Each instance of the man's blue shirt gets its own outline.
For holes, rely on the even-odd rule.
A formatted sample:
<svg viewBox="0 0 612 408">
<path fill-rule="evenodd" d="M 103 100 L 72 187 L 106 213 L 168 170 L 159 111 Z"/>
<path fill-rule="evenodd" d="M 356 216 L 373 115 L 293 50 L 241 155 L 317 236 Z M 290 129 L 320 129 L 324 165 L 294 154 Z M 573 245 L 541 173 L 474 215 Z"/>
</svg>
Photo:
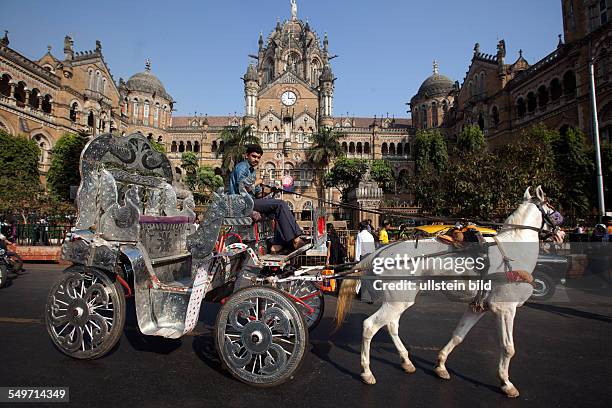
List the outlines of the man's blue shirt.
<svg viewBox="0 0 612 408">
<path fill-rule="evenodd" d="M 230 176 L 229 183 L 229 194 L 239 194 L 239 183 L 244 182 L 247 188 L 252 185 L 256 179 L 256 171 L 254 167 L 250 166 L 249 162 L 245 160 L 238 163 L 235 167 Z M 252 191 L 248 191 L 254 196 L 261 191 L 261 186 L 256 186 Z M 248 178 L 250 180 L 245 180 Z"/>
</svg>

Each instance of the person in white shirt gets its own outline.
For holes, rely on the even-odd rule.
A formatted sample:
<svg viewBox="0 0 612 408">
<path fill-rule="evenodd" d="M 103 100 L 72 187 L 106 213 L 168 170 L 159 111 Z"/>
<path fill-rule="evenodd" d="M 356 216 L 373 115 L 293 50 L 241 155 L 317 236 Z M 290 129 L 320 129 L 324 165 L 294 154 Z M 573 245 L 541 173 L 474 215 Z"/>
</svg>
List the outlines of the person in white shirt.
<svg viewBox="0 0 612 408">
<path fill-rule="evenodd" d="M 359 261 L 368 254 L 374 252 L 375 248 L 375 241 L 373 236 L 368 230 L 368 226 L 366 222 L 361 222 L 359 225 L 359 229 L 360 231 L 357 235 L 355 243 L 355 262 Z"/>
<path fill-rule="evenodd" d="M 360 231 L 357 235 L 355 243 L 355 261 L 357 262 L 361 260 L 366 256 L 371 253 L 375 252 L 375 241 L 373 236 L 368 230 L 368 225 L 367 221 L 364 221 L 359 224 L 359 229 Z M 364 290 L 361 294 L 361 299 L 370 303 L 373 302 L 368 292 Z M 356 288 L 356 293 L 359 293 L 361 288 L 361 281 L 359 281 Z"/>
</svg>

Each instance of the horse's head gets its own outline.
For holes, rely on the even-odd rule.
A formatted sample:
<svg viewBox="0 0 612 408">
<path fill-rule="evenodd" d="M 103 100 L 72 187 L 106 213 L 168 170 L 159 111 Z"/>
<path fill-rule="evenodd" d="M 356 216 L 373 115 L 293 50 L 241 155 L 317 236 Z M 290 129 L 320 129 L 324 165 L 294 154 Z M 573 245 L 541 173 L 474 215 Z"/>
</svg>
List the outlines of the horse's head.
<svg viewBox="0 0 612 408">
<path fill-rule="evenodd" d="M 555 210 L 543 191 L 540 185 L 536 187 L 536 195 L 534 198 L 530 193 L 530 188 L 526 189 L 523 199 L 524 202 L 534 205 L 540 213 L 541 217 L 540 230 L 540 234 L 545 239 L 550 237 L 555 242 L 562 242 L 564 237 L 564 233 L 560 228 L 564 218 L 559 212 Z"/>
</svg>

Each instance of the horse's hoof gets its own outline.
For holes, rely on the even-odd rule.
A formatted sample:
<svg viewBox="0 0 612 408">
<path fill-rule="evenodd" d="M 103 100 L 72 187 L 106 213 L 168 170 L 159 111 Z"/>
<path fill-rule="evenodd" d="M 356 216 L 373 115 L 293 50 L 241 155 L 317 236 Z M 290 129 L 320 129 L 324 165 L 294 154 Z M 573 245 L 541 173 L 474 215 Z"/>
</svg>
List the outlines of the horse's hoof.
<svg viewBox="0 0 612 408">
<path fill-rule="evenodd" d="M 405 362 L 401 365 L 404 371 L 409 374 L 414 373 L 416 370 L 415 366 L 410 362 Z"/>
<path fill-rule="evenodd" d="M 376 384 L 376 380 L 373 374 L 368 374 L 362 373 L 361 376 L 362 381 L 366 384 L 371 385 L 372 385 Z"/>
<path fill-rule="evenodd" d="M 520 395 L 518 390 L 515 386 L 511 385 L 503 385 L 501 388 L 504 393 L 505 393 L 507 397 L 511 398 L 515 398 L 519 396 Z"/>
<path fill-rule="evenodd" d="M 447 380 L 450 380 L 450 375 L 446 369 L 446 368 L 439 366 L 438 366 L 434 368 L 434 372 L 437 374 L 439 378 Z"/>
</svg>

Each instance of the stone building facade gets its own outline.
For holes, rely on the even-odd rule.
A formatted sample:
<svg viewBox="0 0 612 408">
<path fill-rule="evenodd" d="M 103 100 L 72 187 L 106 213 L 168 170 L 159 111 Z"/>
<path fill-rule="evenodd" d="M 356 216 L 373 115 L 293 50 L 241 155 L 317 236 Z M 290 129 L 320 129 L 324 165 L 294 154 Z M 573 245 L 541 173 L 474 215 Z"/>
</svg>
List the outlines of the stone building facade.
<svg viewBox="0 0 612 408">
<path fill-rule="evenodd" d="M 406 177 L 412 173 L 411 148 L 414 132 L 410 119 L 334 116 L 335 77 L 331 65 L 333 58 L 326 33 L 322 38 L 292 10 L 291 18 L 283 22 L 279 21 L 266 39 L 260 33 L 257 52 L 242 78 L 244 86 L 244 113 L 225 116 L 171 116 L 175 101 L 152 71 L 150 61 L 146 62 L 144 71 L 115 82 L 104 60 L 99 40 L 94 50 L 75 52 L 72 38 L 66 36 L 63 58 L 55 57 L 50 50 L 38 60 L 30 60 L 11 48 L 7 33 L 0 42 L 0 126 L 13 134 L 18 134 L 37 140 L 42 151 L 40 168 L 43 179 L 50 163 L 49 152 L 64 132 L 71 132 L 90 137 L 102 132 L 132 133 L 139 132 L 163 144 L 177 174 L 181 173 L 180 163 L 182 152 L 191 151 L 197 154 L 201 164 L 219 167 L 221 161 L 216 152 L 222 147 L 221 132 L 228 127 L 250 126 L 253 133 L 260 138 L 264 152 L 260 167 L 261 176 L 269 183 L 278 183 L 285 174 L 293 176 L 295 190 L 310 196 L 316 196 L 313 167 L 307 162 L 306 152 L 312 145 L 312 135 L 322 126 L 333 127 L 342 132 L 342 144 L 349 158 L 384 159 L 389 161 L 397 178 Z M 312 199 L 295 196 L 285 196 L 296 215 L 313 207 Z M 330 190 L 327 198 L 338 199 L 338 195 Z"/>
<path fill-rule="evenodd" d="M 494 145 L 514 142 L 520 136 L 521 131 L 541 122 L 551 128 L 563 131 L 571 127 L 582 130 L 592 140 L 594 133 L 590 100 L 589 60 L 595 57 L 595 79 L 597 94 L 598 116 L 602 140 L 610 140 L 612 133 L 612 99 L 610 77 L 610 50 L 612 46 L 612 33 L 609 19 L 612 15 L 612 0 L 562 0 L 564 35 L 559 37 L 557 48 L 548 55 L 533 64 L 529 64 L 520 52 L 514 60 L 506 56 L 506 45 L 504 40 L 499 41 L 495 55 L 481 52 L 479 44 L 475 45 L 473 57 L 462 85 L 451 87 L 452 80 L 430 78 L 426 81 L 435 82 L 440 91 L 433 97 L 420 92 L 411 100 L 411 111 L 417 128 L 441 127 L 452 142 L 466 125 L 478 125 L 484 132 L 489 142 Z M 432 112 L 439 103 L 439 95 L 449 101 L 450 107 L 442 120 L 436 124 L 431 118 Z"/>
</svg>

